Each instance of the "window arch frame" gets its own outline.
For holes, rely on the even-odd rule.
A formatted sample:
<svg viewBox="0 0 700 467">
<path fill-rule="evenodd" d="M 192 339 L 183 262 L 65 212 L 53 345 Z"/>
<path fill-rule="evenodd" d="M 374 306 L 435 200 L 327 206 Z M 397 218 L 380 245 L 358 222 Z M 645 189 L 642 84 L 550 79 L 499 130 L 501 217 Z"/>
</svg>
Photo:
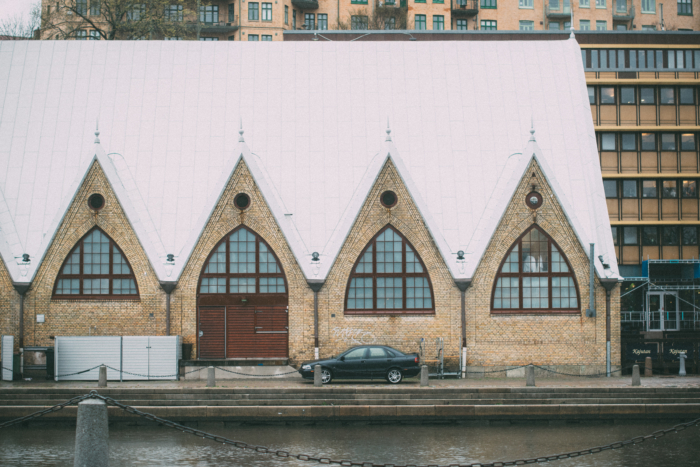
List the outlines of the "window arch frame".
<svg viewBox="0 0 700 467">
<path fill-rule="evenodd" d="M 490 304 L 491 314 L 564 314 L 568 315 L 581 313 L 581 295 L 575 271 L 562 248 L 558 244 L 546 231 L 536 224 L 528 228 L 513 242 L 504 255 L 498 267 L 493 280 Z M 544 273 L 523 273 L 523 256 L 522 239 L 530 232 L 536 229 L 548 240 L 548 271 Z M 523 277 L 548 277 L 548 308 L 523 308 Z M 552 308 L 552 277 L 571 277 L 574 285 L 578 307 L 574 308 Z M 518 308 L 495 308 L 494 303 L 498 280 L 507 277 L 518 277 L 519 291 L 518 297 L 519 303 Z M 565 273 L 552 273 L 552 244 L 556 247 L 569 270 Z M 512 251 L 518 245 L 518 273 L 503 273 L 502 269 Z"/>
<path fill-rule="evenodd" d="M 274 250 L 264 238 L 251 228 L 242 224 L 224 235 L 212 248 L 209 254 L 203 263 L 197 283 L 196 296 L 201 297 L 227 296 L 236 297 L 252 296 L 278 298 L 284 297 L 286 300 L 289 295 L 289 286 L 283 266 L 279 258 Z M 241 229 L 248 231 L 255 236 L 255 242 L 256 248 L 255 255 L 256 259 L 255 264 L 256 273 L 230 273 L 230 252 L 229 241 L 231 236 Z M 268 253 L 272 255 L 280 269 L 279 273 L 259 273 L 260 255 L 259 243 L 263 243 L 268 248 Z M 230 293 L 230 278 L 234 277 L 254 277 L 256 290 L 254 293 Z M 221 244 L 226 244 L 225 255 L 226 273 L 206 273 L 205 271 L 211 259 L 216 253 Z M 260 293 L 260 277 L 279 277 L 282 277 L 284 283 L 285 293 Z M 211 277 L 226 277 L 226 293 L 208 293 L 201 292 L 202 280 Z"/>
<path fill-rule="evenodd" d="M 133 267 L 130 263 L 127 256 L 112 237 L 99 227 L 96 226 L 92 228 L 79 239 L 70 250 L 60 267 L 55 279 L 52 291 L 52 299 L 71 300 L 140 300 L 140 293 L 139 286 L 135 271 Z M 110 247 L 109 258 L 109 274 L 83 274 L 85 249 L 83 247 L 83 243 L 96 229 L 109 240 Z M 109 294 L 83 294 L 84 279 L 89 279 L 91 278 L 109 279 Z M 136 290 L 135 294 L 113 294 L 113 279 L 133 279 Z M 58 294 L 57 290 L 60 279 L 78 279 L 80 284 L 80 294 Z M 80 274 L 65 274 L 62 272 L 70 259 L 72 254 L 80 246 Z M 130 274 L 113 274 L 114 259 L 113 257 L 114 249 L 121 255 L 131 272 Z"/>
<path fill-rule="evenodd" d="M 435 296 L 429 272 L 417 250 L 405 236 L 394 226 L 388 224 L 381 229 L 368 241 L 351 268 L 346 285 L 343 308 L 346 315 L 435 315 Z M 377 273 L 377 263 L 376 259 L 377 251 L 376 244 L 379 237 L 390 228 L 402 241 L 402 273 Z M 394 309 L 388 308 L 377 308 L 377 277 L 398 276 L 402 277 L 403 307 Z M 348 301 L 352 279 L 371 277 L 373 281 L 372 289 L 373 293 L 373 309 L 348 309 Z M 426 277 L 431 296 L 431 308 L 406 308 L 407 296 L 406 277 Z M 406 273 L 406 244 L 412 249 L 424 272 L 420 273 Z M 367 251 L 370 247 L 374 247 L 372 253 L 372 273 L 355 273 L 356 269 Z"/>
</svg>

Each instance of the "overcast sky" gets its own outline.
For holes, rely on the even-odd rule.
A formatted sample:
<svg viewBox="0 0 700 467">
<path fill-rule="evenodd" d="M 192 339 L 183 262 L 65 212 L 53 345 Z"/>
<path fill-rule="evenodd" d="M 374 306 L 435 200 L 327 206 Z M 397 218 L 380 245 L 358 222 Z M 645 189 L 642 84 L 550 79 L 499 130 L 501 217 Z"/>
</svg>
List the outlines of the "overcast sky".
<svg viewBox="0 0 700 467">
<path fill-rule="evenodd" d="M 23 14 L 26 19 L 28 19 L 32 4 L 35 3 L 35 0 L 0 0 L 0 21 L 4 20 L 18 14 Z"/>
</svg>

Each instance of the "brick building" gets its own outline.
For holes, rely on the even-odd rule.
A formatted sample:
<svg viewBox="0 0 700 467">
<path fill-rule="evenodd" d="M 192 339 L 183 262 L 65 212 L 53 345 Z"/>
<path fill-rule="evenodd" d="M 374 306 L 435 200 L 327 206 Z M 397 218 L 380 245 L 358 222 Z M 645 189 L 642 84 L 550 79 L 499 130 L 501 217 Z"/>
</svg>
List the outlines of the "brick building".
<svg viewBox="0 0 700 467">
<path fill-rule="evenodd" d="M 0 333 L 15 335 L 18 346 L 51 346 L 56 335 L 178 335 L 194 346 L 195 358 L 254 362 L 287 360 L 294 364 L 318 354 L 325 357 L 360 343 L 381 343 L 416 352 L 420 343 L 443 339 L 449 364 L 456 367 L 462 354 L 473 371 L 534 362 L 571 372 L 603 372 L 609 344 L 613 368 L 619 364 L 619 278 L 579 46 L 574 40 L 521 42 L 287 43 L 276 46 L 156 42 L 52 42 L 0 44 L 0 94 L 4 98 L 0 120 L 0 164 L 7 168 L 0 184 Z M 420 67 L 420 57 L 430 57 L 431 67 Z"/>
<path fill-rule="evenodd" d="M 271 41 L 283 40 L 283 31 L 298 30 L 384 29 L 423 30 L 562 30 L 570 28 L 572 17 L 575 30 L 661 30 L 663 2 L 655 0 L 384 0 L 287 0 L 268 2 L 237 0 L 211 0 L 198 7 L 192 2 L 194 14 L 184 15 L 175 10 L 169 17 L 174 21 L 184 22 L 198 32 L 195 38 L 206 41 L 234 40 Z M 663 15 L 663 29 L 697 31 L 700 27 L 696 14 L 700 9 L 700 0 L 679 0 L 667 3 Z M 78 0 L 87 17 L 99 23 L 100 9 L 98 2 L 95 8 L 86 0 Z M 75 34 L 81 39 L 99 39 L 88 23 Z M 54 1 L 43 0 L 44 11 L 53 8 Z M 43 38 L 53 38 L 54 34 L 48 31 Z M 164 39 L 156 34 L 153 39 Z"/>
</svg>

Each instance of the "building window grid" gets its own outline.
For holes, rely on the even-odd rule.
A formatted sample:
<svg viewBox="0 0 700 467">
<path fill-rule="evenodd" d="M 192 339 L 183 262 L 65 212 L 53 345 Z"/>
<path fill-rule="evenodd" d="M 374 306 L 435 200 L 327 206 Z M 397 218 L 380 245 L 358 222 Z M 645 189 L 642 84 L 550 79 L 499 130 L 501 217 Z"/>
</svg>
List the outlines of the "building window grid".
<svg viewBox="0 0 700 467">
<path fill-rule="evenodd" d="M 388 226 L 374 238 L 360 255 L 349 278 L 345 307 L 346 314 L 418 313 L 434 313 L 434 302 L 431 282 L 425 267 L 412 245 L 397 231 Z"/>
<path fill-rule="evenodd" d="M 646 13 L 655 14 L 656 12 L 656 1 L 654 0 L 641 0 L 641 7 L 642 13 Z"/>
<path fill-rule="evenodd" d="M 456 22 L 456 29 L 465 31 L 468 30 L 468 24 L 466 19 L 457 19 Z"/>
<path fill-rule="evenodd" d="M 433 15 L 433 30 L 444 30 L 444 15 Z"/>
<path fill-rule="evenodd" d="M 624 49 L 583 49 L 582 55 L 585 70 L 638 70 L 642 71 L 651 70 L 683 70 L 700 69 L 700 50 Z"/>
<path fill-rule="evenodd" d="M 285 5 L 284 8 L 284 19 L 285 25 L 288 25 L 289 13 L 289 9 L 287 5 Z"/>
<path fill-rule="evenodd" d="M 320 30 L 328 30 L 328 15 L 326 14 L 318 14 L 317 17 L 317 29 Z"/>
<path fill-rule="evenodd" d="M 497 0 L 480 0 L 480 7 L 483 9 L 497 9 Z"/>
<path fill-rule="evenodd" d="M 492 313 L 517 313 L 540 312 L 548 313 L 565 312 L 579 312 L 579 294 L 577 285 L 571 266 L 559 247 L 546 233 L 537 226 L 533 226 L 519 237 L 504 258 L 495 278 L 491 302 Z"/>
<path fill-rule="evenodd" d="M 269 246 L 260 236 L 244 227 L 240 227 L 224 237 L 211 253 L 204 266 L 198 289 L 200 294 L 232 294 L 243 293 L 286 294 L 286 280 L 278 259 Z"/>
<path fill-rule="evenodd" d="M 90 15 L 93 16 L 99 16 L 101 13 L 101 7 L 100 0 L 91 0 L 90 5 Z"/>
<path fill-rule="evenodd" d="M 418 30 L 425 30 L 427 29 L 426 24 L 426 15 L 418 14 L 417 15 L 416 13 L 414 23 L 415 21 L 415 29 Z"/>
<path fill-rule="evenodd" d="M 530 9 L 534 8 L 533 0 L 519 0 L 519 8 L 523 8 Z"/>
<path fill-rule="evenodd" d="M 205 6 L 200 6 L 199 11 L 199 21 L 203 23 L 211 24 L 219 22 L 219 9 L 218 5 L 207 5 Z"/>
<path fill-rule="evenodd" d="M 480 29 L 483 30 L 490 30 L 494 31 L 497 30 L 497 21 L 493 20 L 481 20 Z"/>
<path fill-rule="evenodd" d="M 305 29 L 310 30 L 314 30 L 315 28 L 315 14 L 313 13 L 305 13 L 305 24 L 304 22 Z"/>
<path fill-rule="evenodd" d="M 55 283 L 53 296 L 57 298 L 86 299 L 129 299 L 138 298 L 139 294 L 134 272 L 124 254 L 115 242 L 99 229 L 95 228 L 83 237 L 71 251 L 61 267 Z"/>
<path fill-rule="evenodd" d="M 261 18 L 262 21 L 272 21 L 272 3 L 262 3 Z"/>
<path fill-rule="evenodd" d="M 691 16 L 693 15 L 693 11 L 692 7 L 693 5 L 693 1 L 691 0 L 677 0 L 677 14 L 680 15 L 684 15 Z"/>
<path fill-rule="evenodd" d="M 248 2 L 248 19 L 251 21 L 255 21 L 259 20 L 259 6 L 258 2 Z"/>
<path fill-rule="evenodd" d="M 351 18 L 351 30 L 368 30 L 368 16 L 360 15 L 352 15 Z"/>
<path fill-rule="evenodd" d="M 183 21 L 183 5 L 178 5 L 172 4 L 165 7 L 165 20 L 172 22 L 179 22 Z"/>
</svg>

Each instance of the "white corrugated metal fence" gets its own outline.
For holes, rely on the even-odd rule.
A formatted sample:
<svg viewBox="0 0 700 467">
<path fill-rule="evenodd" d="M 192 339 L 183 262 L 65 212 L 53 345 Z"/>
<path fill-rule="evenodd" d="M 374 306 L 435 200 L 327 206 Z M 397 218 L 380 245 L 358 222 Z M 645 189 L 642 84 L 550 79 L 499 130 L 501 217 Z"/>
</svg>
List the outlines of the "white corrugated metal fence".
<svg viewBox="0 0 700 467">
<path fill-rule="evenodd" d="M 2 364 L 2 381 L 12 381 L 13 377 L 13 360 L 14 340 L 14 336 L 8 335 L 3 335 L 0 339 L 0 352 Z"/>
</svg>

